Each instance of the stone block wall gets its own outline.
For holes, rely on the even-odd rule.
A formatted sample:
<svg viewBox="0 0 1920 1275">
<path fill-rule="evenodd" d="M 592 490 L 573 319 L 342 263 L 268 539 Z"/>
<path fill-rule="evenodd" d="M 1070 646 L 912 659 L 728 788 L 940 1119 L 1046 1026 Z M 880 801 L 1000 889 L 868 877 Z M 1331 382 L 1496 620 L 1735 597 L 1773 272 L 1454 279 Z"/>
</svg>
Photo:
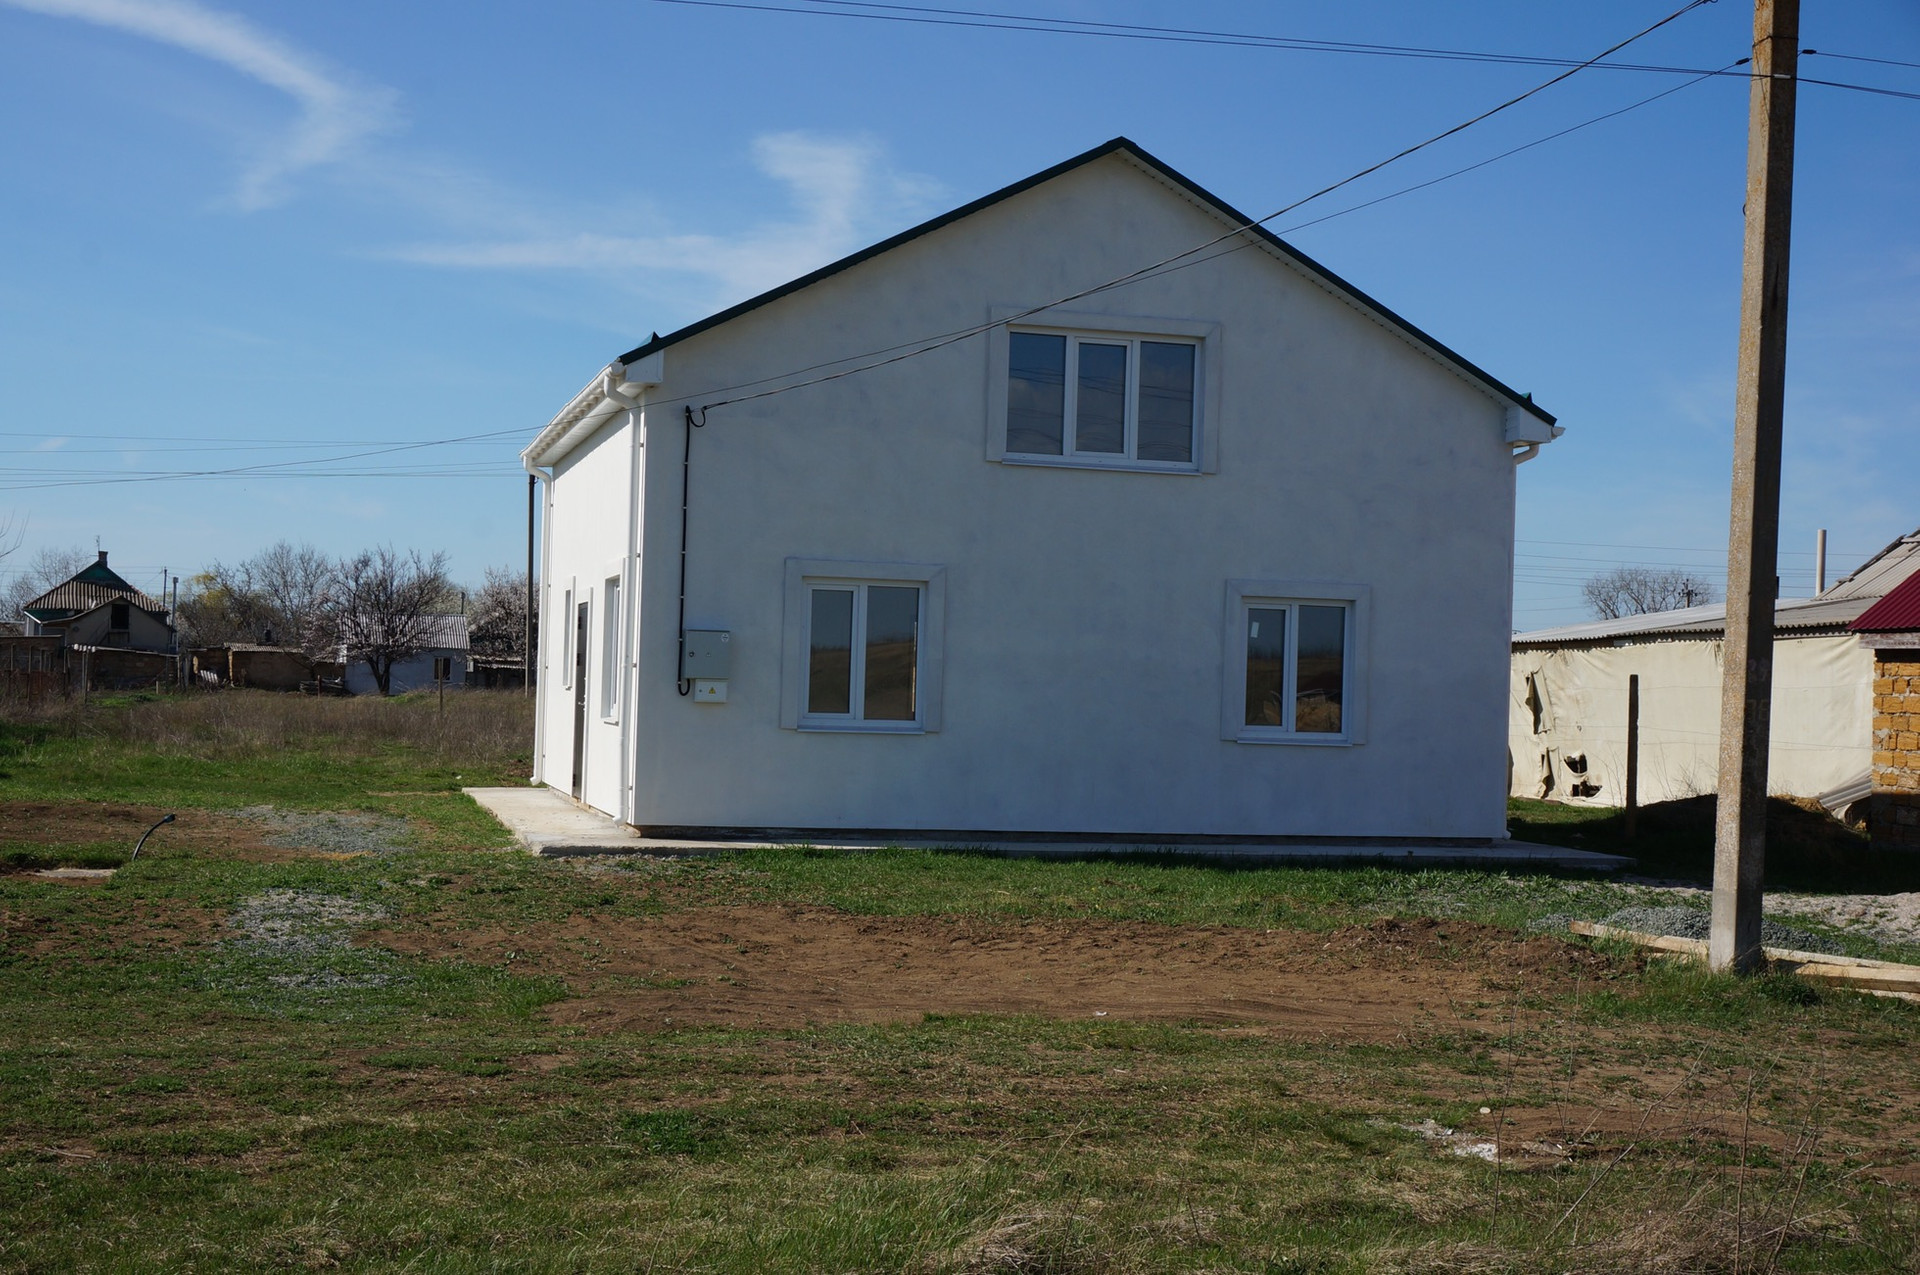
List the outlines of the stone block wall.
<svg viewBox="0 0 1920 1275">
<path fill-rule="evenodd" d="M 1920 649 L 1883 649 L 1877 653 L 1873 694 L 1873 791 L 1869 807 L 1869 825 L 1873 848 L 1920 852 Z"/>
</svg>

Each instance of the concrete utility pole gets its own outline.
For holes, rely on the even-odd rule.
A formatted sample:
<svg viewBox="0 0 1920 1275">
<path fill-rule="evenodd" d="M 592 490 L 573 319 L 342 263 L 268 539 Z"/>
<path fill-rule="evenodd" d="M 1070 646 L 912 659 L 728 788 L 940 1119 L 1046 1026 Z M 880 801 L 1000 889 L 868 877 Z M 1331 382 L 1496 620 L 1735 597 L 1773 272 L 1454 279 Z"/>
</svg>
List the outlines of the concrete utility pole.
<svg viewBox="0 0 1920 1275">
<path fill-rule="evenodd" d="M 1774 604 L 1777 596 L 1777 553 L 1798 37 L 1799 0 L 1755 0 L 1741 326 L 1737 388 L 1719 756 L 1719 777 L 1709 963 L 1714 970 L 1751 970 L 1759 964 L 1769 741 Z"/>
</svg>

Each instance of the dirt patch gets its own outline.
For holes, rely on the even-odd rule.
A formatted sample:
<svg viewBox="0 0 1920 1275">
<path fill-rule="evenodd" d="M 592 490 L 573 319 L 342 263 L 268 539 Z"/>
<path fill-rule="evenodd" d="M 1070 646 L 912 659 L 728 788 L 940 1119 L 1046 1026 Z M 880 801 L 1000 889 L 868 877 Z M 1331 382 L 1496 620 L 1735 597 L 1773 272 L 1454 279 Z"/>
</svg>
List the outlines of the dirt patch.
<svg viewBox="0 0 1920 1275">
<path fill-rule="evenodd" d="M 395 929 L 363 936 L 401 953 L 462 959 L 562 977 L 577 996 L 550 1009 L 554 1021 L 601 1031 L 666 1029 L 695 1023 L 774 1028 L 823 1023 L 909 1021 L 931 1014 L 993 1013 L 1137 1021 L 1265 1024 L 1307 1038 L 1389 1040 L 1509 1011 L 1514 993 L 1609 976 L 1618 969 L 1610 959 L 1568 944 L 1464 923 L 1390 920 L 1327 934 L 1103 921 L 997 922 L 953 917 L 867 917 L 826 909 L 766 905 L 689 909 L 641 919 L 580 917 L 517 929 Z"/>
<path fill-rule="evenodd" d="M 140 837 L 170 810 L 162 807 L 113 803 L 0 802 L 0 843 L 50 848 L 113 846 L 129 854 Z M 260 828 L 246 821 L 204 811 L 177 809 L 175 822 L 155 832 L 142 855 L 181 850 L 200 853 L 218 852 L 225 857 L 274 852 L 264 845 Z"/>
<path fill-rule="evenodd" d="M 121 904 L 112 914 L 109 945 L 103 943 L 103 930 L 92 920 L 77 922 L 23 909 L 13 910 L 0 905 L 0 956 L 32 959 L 57 955 L 64 960 L 92 964 L 122 960 L 131 952 L 160 948 L 171 949 L 201 945 L 211 940 L 221 925 L 219 914 L 174 900 L 158 900 Z"/>
<path fill-rule="evenodd" d="M 342 858 L 361 853 L 384 853 L 405 847 L 405 820 L 355 812 L 281 812 L 269 806 L 227 813 L 175 808 L 176 821 L 155 832 L 141 857 L 183 852 L 202 857 L 272 862 L 315 857 Z M 105 854 L 109 863 L 130 853 L 142 834 L 170 810 L 164 807 L 115 803 L 0 802 L 0 846 L 43 848 L 48 852 L 79 851 L 85 858 Z M 0 856 L 0 873 L 35 871 L 41 863 L 10 865 Z"/>
</svg>

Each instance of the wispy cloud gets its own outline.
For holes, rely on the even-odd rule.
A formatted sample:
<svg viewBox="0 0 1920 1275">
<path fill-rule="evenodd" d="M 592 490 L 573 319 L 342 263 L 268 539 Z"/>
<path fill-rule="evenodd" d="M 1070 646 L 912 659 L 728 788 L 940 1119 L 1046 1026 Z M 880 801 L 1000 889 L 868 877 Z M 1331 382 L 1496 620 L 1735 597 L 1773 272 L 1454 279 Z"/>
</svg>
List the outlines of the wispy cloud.
<svg viewBox="0 0 1920 1275">
<path fill-rule="evenodd" d="M 288 194 L 290 179 L 300 172 L 344 158 L 359 140 L 390 122 L 395 95 L 389 90 L 358 86 L 324 68 L 318 61 L 253 26 L 244 18 L 183 0 L 0 0 L 18 9 L 95 24 L 170 45 L 218 63 L 290 97 L 300 112 L 289 132 L 274 140 L 243 175 L 235 199 L 240 208 L 253 211 L 281 202 Z"/>
<path fill-rule="evenodd" d="M 383 254 L 394 259 L 435 266 L 480 269 L 571 269 L 633 274 L 662 272 L 708 276 L 727 294 L 737 297 L 764 289 L 846 253 L 878 230 L 918 213 L 939 190 L 930 180 L 889 170 L 879 147 L 871 142 L 789 132 L 762 136 L 753 143 L 753 159 L 762 173 L 789 188 L 793 216 L 753 227 L 732 236 L 698 233 L 637 234 L 587 230 L 541 229 L 511 237 L 409 245 Z"/>
</svg>

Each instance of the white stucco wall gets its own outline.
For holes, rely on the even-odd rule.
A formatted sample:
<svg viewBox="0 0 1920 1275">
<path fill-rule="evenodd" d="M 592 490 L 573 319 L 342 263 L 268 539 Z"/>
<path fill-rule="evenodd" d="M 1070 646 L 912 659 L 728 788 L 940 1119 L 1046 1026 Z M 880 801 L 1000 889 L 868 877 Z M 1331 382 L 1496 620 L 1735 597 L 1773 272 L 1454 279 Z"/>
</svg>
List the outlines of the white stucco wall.
<svg viewBox="0 0 1920 1275">
<path fill-rule="evenodd" d="M 1640 801 L 1645 804 L 1709 793 L 1717 787 L 1722 644 L 1717 638 L 1639 642 L 1618 646 L 1516 649 L 1512 654 L 1509 699 L 1513 796 L 1542 797 L 1544 773 L 1553 773 L 1553 798 L 1612 806 L 1624 805 L 1628 678 L 1640 676 Z M 1775 644 L 1768 788 L 1773 793 L 1812 797 L 1866 773 L 1871 760 L 1873 655 L 1853 635 L 1779 636 Z M 1568 789 L 1579 777 L 1564 765 L 1568 756 L 1587 758 L 1587 778 L 1601 789 L 1587 798 L 1571 798 Z M 1547 708 L 1538 725 L 1529 697 L 1529 677 L 1541 688 Z"/>
<path fill-rule="evenodd" d="M 650 547 L 626 745 L 598 734 L 597 698 L 589 706 L 587 802 L 646 826 L 770 826 L 1244 835 L 1503 836 L 1514 469 L 1502 435 L 1504 404 L 1377 321 L 1257 249 L 1075 302 L 1072 310 L 1219 324 L 1218 472 L 1190 475 L 1028 467 L 988 461 L 989 345 L 983 337 L 824 385 L 715 410 L 693 440 L 686 624 L 733 632 L 729 703 L 695 704 L 674 685 L 683 397 L 710 402 L 718 388 L 984 321 L 995 307 L 1036 305 L 1216 236 L 1222 223 L 1118 157 L 1098 161 L 668 349 L 645 419 L 645 543 Z M 780 727 L 785 562 L 789 557 L 936 564 L 947 569 L 942 729 L 919 735 L 814 734 Z M 1244 578 L 1367 585 L 1371 630 L 1354 668 L 1370 706 L 1362 745 L 1247 745 L 1221 739 L 1225 584 Z M 541 687 L 542 777 L 559 788 L 568 784 L 572 707 L 561 676 L 563 591 L 595 588 L 621 553 L 629 443 L 623 424 L 567 457 L 552 480 Z M 631 751 L 629 801 L 599 781 L 622 746 Z"/>
<path fill-rule="evenodd" d="M 451 689 L 465 686 L 468 652 L 450 649 L 438 649 L 423 652 L 393 665 L 390 682 L 391 692 L 397 695 L 412 691 L 434 688 L 434 659 L 449 658 L 451 662 L 447 687 Z M 344 683 L 348 692 L 357 695 L 378 694 L 378 686 L 370 666 L 362 660 L 346 664 Z"/>
</svg>

